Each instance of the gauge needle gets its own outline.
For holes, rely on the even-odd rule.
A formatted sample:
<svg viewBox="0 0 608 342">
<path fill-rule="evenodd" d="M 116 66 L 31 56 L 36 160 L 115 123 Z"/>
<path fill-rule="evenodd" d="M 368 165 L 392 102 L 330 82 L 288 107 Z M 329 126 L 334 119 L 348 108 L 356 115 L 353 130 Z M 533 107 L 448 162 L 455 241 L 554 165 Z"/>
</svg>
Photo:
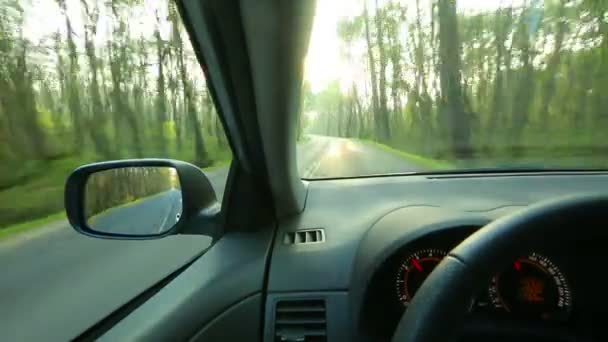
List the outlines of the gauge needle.
<svg viewBox="0 0 608 342">
<path fill-rule="evenodd" d="M 418 271 L 422 271 L 422 268 L 418 261 L 416 259 L 412 259 L 412 262 L 415 267 Z"/>
</svg>

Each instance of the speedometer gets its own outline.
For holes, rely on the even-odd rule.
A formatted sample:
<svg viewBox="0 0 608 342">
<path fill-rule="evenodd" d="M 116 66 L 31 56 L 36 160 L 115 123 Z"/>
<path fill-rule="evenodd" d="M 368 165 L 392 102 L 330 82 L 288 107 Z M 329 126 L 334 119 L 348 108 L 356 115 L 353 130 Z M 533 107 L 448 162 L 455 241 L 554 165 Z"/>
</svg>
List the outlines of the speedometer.
<svg viewBox="0 0 608 342">
<path fill-rule="evenodd" d="M 537 253 L 533 253 L 527 257 L 516 259 L 510 267 L 492 278 L 489 294 L 491 301 L 495 308 L 513 313 L 519 316 L 547 319 L 566 319 L 572 306 L 572 297 L 570 288 L 562 271 L 548 258 Z"/>
<path fill-rule="evenodd" d="M 444 251 L 436 249 L 423 249 L 412 253 L 406 257 L 399 267 L 396 279 L 396 292 L 399 300 L 406 306 L 410 303 L 415 293 L 438 263 L 448 254 Z"/>
</svg>

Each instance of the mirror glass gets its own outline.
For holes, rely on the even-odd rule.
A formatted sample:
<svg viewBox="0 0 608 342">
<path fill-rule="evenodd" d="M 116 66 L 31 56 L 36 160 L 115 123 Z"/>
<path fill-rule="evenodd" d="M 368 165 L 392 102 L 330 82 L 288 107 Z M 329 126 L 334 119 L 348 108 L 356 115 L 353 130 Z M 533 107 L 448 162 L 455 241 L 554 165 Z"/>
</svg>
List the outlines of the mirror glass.
<svg viewBox="0 0 608 342">
<path fill-rule="evenodd" d="M 85 186 L 84 203 L 84 213 L 88 227 L 97 232 L 109 235 L 154 235 L 161 234 L 171 229 L 180 219 L 182 212 L 182 194 L 178 175 L 175 169 L 171 167 L 126 167 L 104 170 L 90 175 Z"/>
</svg>

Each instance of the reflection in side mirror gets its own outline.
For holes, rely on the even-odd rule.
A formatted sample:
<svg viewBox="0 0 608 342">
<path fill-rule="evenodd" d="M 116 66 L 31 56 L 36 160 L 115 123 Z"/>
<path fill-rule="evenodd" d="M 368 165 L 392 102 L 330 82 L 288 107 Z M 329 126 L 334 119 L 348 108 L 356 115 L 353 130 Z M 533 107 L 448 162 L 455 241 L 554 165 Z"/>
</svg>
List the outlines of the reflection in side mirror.
<svg viewBox="0 0 608 342">
<path fill-rule="evenodd" d="M 159 235 L 173 228 L 182 216 L 182 193 L 179 179 L 176 169 L 172 167 L 142 166 L 135 166 L 103 170 L 90 174 L 86 181 L 84 189 L 84 204 L 83 208 L 86 224 L 92 231 L 105 234 L 132 235 Z"/>
</svg>

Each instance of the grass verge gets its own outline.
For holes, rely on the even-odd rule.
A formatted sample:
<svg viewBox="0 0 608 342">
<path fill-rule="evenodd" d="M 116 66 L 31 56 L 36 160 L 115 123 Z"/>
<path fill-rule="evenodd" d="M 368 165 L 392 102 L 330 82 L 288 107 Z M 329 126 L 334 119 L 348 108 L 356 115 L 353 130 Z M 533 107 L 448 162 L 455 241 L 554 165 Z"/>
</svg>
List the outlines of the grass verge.
<svg viewBox="0 0 608 342">
<path fill-rule="evenodd" d="M 203 168 L 201 169 L 206 172 L 210 172 L 215 171 L 222 168 L 227 167 L 229 166 L 232 160 L 233 159 L 224 159 L 226 160 L 222 160 L 214 162 L 211 166 Z"/>
<path fill-rule="evenodd" d="M 5 230 L 7 226 L 11 226 L 22 223 L 28 223 L 32 221 L 45 218 L 64 210 L 64 203 L 63 198 L 65 181 L 70 173 L 77 167 L 95 157 L 86 157 L 80 158 L 76 157 L 50 161 L 39 166 L 43 171 L 38 176 L 18 185 L 9 188 L 0 192 L 0 231 Z"/>
<path fill-rule="evenodd" d="M 63 213 L 64 205 L 63 197 L 65 180 L 72 171 L 79 166 L 86 164 L 98 159 L 94 156 L 87 156 L 79 158 L 68 158 L 52 161 L 39 166 L 43 171 L 36 177 L 16 186 L 0 191 L 0 240 L 9 236 L 41 227 L 48 223 L 66 217 Z M 229 166 L 231 158 L 228 152 L 223 159 L 214 162 L 212 166 L 202 169 L 207 172 L 213 171 Z"/>
<path fill-rule="evenodd" d="M 432 170 L 438 170 L 453 169 L 454 165 L 446 161 L 429 158 L 394 148 L 374 141 L 368 140 L 360 140 L 364 143 L 373 146 L 386 152 L 395 155 L 404 160 L 415 163 L 419 165 L 423 166 Z"/>
<path fill-rule="evenodd" d="M 60 212 L 55 214 L 54 214 L 38 219 L 5 227 L 0 230 L 0 241 L 17 234 L 25 233 L 26 232 L 46 225 L 46 224 L 60 220 L 65 219 L 66 217 L 64 212 Z"/>
</svg>

